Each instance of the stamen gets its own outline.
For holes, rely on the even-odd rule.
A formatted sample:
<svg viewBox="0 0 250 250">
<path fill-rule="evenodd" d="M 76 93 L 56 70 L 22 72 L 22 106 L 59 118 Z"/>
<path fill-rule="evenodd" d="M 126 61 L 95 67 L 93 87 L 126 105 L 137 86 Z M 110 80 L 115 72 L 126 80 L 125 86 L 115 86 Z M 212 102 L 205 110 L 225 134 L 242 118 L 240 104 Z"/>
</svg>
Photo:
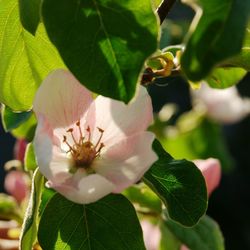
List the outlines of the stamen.
<svg viewBox="0 0 250 250">
<path fill-rule="evenodd" d="M 90 142 L 91 135 L 91 131 L 89 125 L 86 130 L 87 131 L 89 135 L 88 136 L 88 141 Z"/>
<path fill-rule="evenodd" d="M 69 151 L 67 153 L 72 151 L 74 154 L 75 151 L 71 145 L 67 142 L 67 138 L 64 134 L 63 139 L 63 143 L 64 143 L 69 147 Z"/>
<path fill-rule="evenodd" d="M 77 142 L 73 134 L 73 128 L 70 128 L 66 131 L 72 134 L 71 135 L 71 136 L 75 144 L 77 144 Z"/>
<path fill-rule="evenodd" d="M 81 128 L 80 119 L 78 122 L 77 120 L 76 126 L 78 126 L 80 134 L 79 143 L 81 146 L 82 144 L 84 139 Z"/>
<path fill-rule="evenodd" d="M 97 149 L 96 156 L 100 155 L 100 153 L 101 149 L 106 145 L 103 143 L 101 143 L 98 150 Z"/>
<path fill-rule="evenodd" d="M 101 133 L 99 138 L 95 146 L 94 147 L 95 150 L 98 146 L 103 136 L 104 130 L 98 127 L 97 128 L 99 131 Z"/>
</svg>

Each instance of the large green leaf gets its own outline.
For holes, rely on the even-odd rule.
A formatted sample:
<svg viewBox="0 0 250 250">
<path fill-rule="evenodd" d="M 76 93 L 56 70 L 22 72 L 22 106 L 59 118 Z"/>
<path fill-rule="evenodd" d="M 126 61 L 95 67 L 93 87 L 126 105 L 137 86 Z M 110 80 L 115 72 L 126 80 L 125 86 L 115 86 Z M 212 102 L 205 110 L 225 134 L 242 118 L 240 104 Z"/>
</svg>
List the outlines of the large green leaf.
<svg viewBox="0 0 250 250">
<path fill-rule="evenodd" d="M 207 216 L 204 216 L 199 222 L 197 225 L 191 228 L 185 228 L 174 222 L 169 220 L 165 222 L 165 225 L 178 239 L 192 250 L 224 250 L 224 242 L 223 237 L 219 228 L 219 227 L 216 222 Z"/>
<path fill-rule="evenodd" d="M 42 215 L 39 227 L 38 236 L 39 242 L 42 248 L 48 250 L 105 250 L 145 250 L 142 233 L 139 222 L 134 209 L 130 202 L 126 198 L 121 195 L 110 195 L 94 203 L 86 205 L 82 205 L 74 203 L 66 199 L 59 194 L 55 194 L 49 201 Z"/>
<path fill-rule="evenodd" d="M 21 21 L 24 28 L 34 35 L 38 26 L 40 19 L 40 11 L 41 1 L 43 0 L 19 0 L 19 4 L 20 16 Z"/>
<path fill-rule="evenodd" d="M 127 103 L 134 96 L 137 82 L 144 62 L 157 48 L 158 28 L 156 17 L 152 9 L 152 4 L 150 0 L 139 1 L 129 0 L 123 1 L 101 0 L 44 0 L 42 7 L 42 14 L 46 29 L 51 40 L 57 48 L 67 66 L 80 81 L 91 90 L 99 94 L 123 101 Z"/>
<path fill-rule="evenodd" d="M 199 169 L 191 162 L 184 160 L 175 160 L 165 151 L 156 139 L 153 144 L 153 148 L 158 155 L 159 159 L 153 165 L 150 169 L 144 176 L 144 180 L 160 197 L 165 204 L 170 218 L 186 226 L 191 226 L 195 225 L 206 211 L 207 207 L 207 195 L 205 181 Z"/>
<path fill-rule="evenodd" d="M 214 66 L 218 63 L 240 52 L 242 45 L 249 11 L 250 7 L 249 0 L 208 0 L 181 0 L 184 2 L 195 8 L 197 12 L 196 16 L 187 38 L 188 38 L 185 50 L 181 59 L 182 69 L 189 79 L 193 81 L 198 81 L 206 77 Z"/>
<path fill-rule="evenodd" d="M 49 41 L 43 26 L 39 25 L 35 38 L 28 32 L 24 30 L 19 20 L 18 1 L 16 0 L 0 0 L 0 56 L 1 60 L 0 67 L 0 101 L 14 110 L 23 111 L 31 109 L 34 95 L 36 90 L 41 82 L 50 71 L 54 69 L 64 67 L 64 66 L 55 48 Z"/>
<path fill-rule="evenodd" d="M 38 219 L 38 215 L 39 207 L 41 199 L 41 194 L 42 188 L 44 181 L 43 177 L 39 171 L 38 172 L 38 168 L 34 173 L 32 181 L 32 186 L 30 198 L 28 206 L 26 212 L 24 220 L 21 234 L 20 239 L 20 249 L 23 250 L 28 250 L 33 249 L 32 247 L 35 242 L 37 235 Z"/>
</svg>

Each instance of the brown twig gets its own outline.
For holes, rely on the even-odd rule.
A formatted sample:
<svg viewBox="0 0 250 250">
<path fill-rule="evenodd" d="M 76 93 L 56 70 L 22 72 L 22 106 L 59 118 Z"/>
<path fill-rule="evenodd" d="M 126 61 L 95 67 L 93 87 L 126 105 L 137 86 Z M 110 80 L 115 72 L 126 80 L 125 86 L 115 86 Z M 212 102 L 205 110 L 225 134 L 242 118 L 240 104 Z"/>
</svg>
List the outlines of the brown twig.
<svg viewBox="0 0 250 250">
<path fill-rule="evenodd" d="M 157 12 L 159 16 L 160 20 L 161 25 L 162 24 L 166 17 L 176 1 L 177 0 L 163 0 L 159 7 L 158 6 Z"/>
</svg>

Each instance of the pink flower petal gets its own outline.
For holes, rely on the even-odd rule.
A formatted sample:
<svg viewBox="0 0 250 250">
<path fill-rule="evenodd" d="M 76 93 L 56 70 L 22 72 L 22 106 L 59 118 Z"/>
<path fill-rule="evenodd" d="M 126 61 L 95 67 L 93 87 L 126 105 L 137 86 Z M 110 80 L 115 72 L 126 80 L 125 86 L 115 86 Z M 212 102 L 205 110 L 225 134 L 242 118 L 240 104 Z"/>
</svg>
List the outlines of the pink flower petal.
<svg viewBox="0 0 250 250">
<path fill-rule="evenodd" d="M 116 187 L 113 192 L 119 193 L 124 189 L 138 181 L 143 175 L 158 158 L 154 151 L 152 149 L 152 143 L 154 139 L 154 135 L 150 132 L 142 132 L 135 135 L 131 136 L 119 141 L 102 154 L 100 158 L 95 160 L 93 168 L 98 173 L 105 177 L 113 183 Z"/>
<path fill-rule="evenodd" d="M 90 175 L 77 178 L 72 178 L 65 183 L 60 185 L 52 185 L 53 188 L 64 196 L 68 199 L 76 203 L 82 204 L 86 204 L 90 203 L 95 202 L 110 193 L 111 193 L 114 188 L 114 185 L 106 179 L 98 174 L 92 174 Z"/>
<path fill-rule="evenodd" d="M 39 88 L 36 94 L 33 105 L 33 109 L 37 115 L 42 114 L 46 117 L 53 128 L 60 127 L 65 127 L 70 125 L 74 123 L 81 118 L 88 108 L 93 99 L 92 100 L 91 92 L 81 85 L 75 77 L 69 72 L 63 69 L 59 69 L 54 71 L 48 75 Z"/>
<path fill-rule="evenodd" d="M 24 161 L 24 157 L 27 144 L 27 141 L 24 139 L 17 139 L 14 146 L 14 158 L 22 162 Z"/>
<path fill-rule="evenodd" d="M 130 103 L 126 105 L 122 102 L 101 96 L 98 96 L 92 104 L 89 111 L 87 115 L 87 122 L 90 127 L 94 130 L 98 127 L 104 130 L 103 138 L 102 140 L 105 145 L 109 145 L 117 141 L 123 137 L 129 136 L 141 131 L 146 130 L 153 120 L 151 100 L 145 88 L 141 86 L 138 92 L 138 96 Z M 99 136 L 98 132 L 93 134 L 93 141 L 97 141 Z"/>
<path fill-rule="evenodd" d="M 71 176 L 69 170 L 72 164 L 71 160 L 67 156 L 64 151 L 63 153 L 60 148 L 56 146 L 54 146 L 53 141 L 54 138 L 52 129 L 48 122 L 43 116 L 39 116 L 38 121 L 38 125 L 36 131 L 34 139 L 34 147 L 39 168 L 41 172 L 47 179 L 56 183 L 60 183 Z"/>
<path fill-rule="evenodd" d="M 221 176 L 221 168 L 220 163 L 217 159 L 211 158 L 210 158 L 206 160 L 195 160 L 193 161 L 195 164 L 201 171 L 205 179 L 208 192 L 209 196 L 212 192 L 219 184 Z"/>
</svg>

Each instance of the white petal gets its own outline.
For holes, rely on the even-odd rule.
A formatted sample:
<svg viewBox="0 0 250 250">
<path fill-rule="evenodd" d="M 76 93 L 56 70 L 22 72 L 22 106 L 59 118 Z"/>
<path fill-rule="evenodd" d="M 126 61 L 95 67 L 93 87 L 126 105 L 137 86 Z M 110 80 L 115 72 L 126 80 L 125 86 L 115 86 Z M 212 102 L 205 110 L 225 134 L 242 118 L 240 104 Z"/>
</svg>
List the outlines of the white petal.
<svg viewBox="0 0 250 250">
<path fill-rule="evenodd" d="M 154 139 L 154 134 L 150 132 L 142 132 L 124 139 L 118 142 L 108 149 L 100 158 L 95 160 L 93 166 L 96 172 L 102 175 L 113 183 L 116 187 L 115 192 L 120 192 L 127 187 L 128 187 L 138 181 L 143 175 L 158 158 L 152 148 L 152 143 Z"/>
<path fill-rule="evenodd" d="M 76 181 L 78 180 L 72 178 L 71 181 L 67 181 L 67 183 L 59 185 L 58 186 L 54 185 L 52 187 L 68 199 L 76 203 L 82 204 L 86 204 L 90 203 L 95 202 L 112 192 L 114 188 L 113 184 L 103 177 L 97 174 L 90 174 L 92 175 L 84 176 L 80 180 Z"/>
<path fill-rule="evenodd" d="M 153 120 L 152 105 L 150 97 L 144 87 L 140 87 L 137 97 L 130 103 L 126 105 L 122 102 L 101 96 L 98 96 L 92 104 L 89 111 L 87 115 L 87 119 L 88 125 L 92 127 L 93 133 L 93 141 L 96 142 L 99 136 L 98 130 L 96 128 L 98 127 L 104 130 L 102 142 L 107 146 L 123 138 L 145 130 L 146 130 Z"/>
<path fill-rule="evenodd" d="M 43 114 L 47 118 L 49 122 L 54 128 L 59 127 L 65 127 L 69 126 L 74 123 L 81 118 L 88 108 L 93 99 L 92 100 L 91 92 L 81 85 L 75 77 L 69 72 L 63 69 L 59 69 L 54 71 L 48 75 L 39 88 L 34 99 L 33 108 L 36 114 L 36 115 Z"/>
<path fill-rule="evenodd" d="M 58 147 L 53 145 L 53 138 L 52 129 L 49 124 L 44 117 L 39 117 L 36 132 L 34 139 L 34 147 L 37 160 L 39 169 L 44 176 L 49 180 L 53 182 L 59 183 L 70 177 L 71 175 L 69 172 L 70 166 L 71 168 L 72 163 L 65 153 L 61 151 Z"/>
</svg>

